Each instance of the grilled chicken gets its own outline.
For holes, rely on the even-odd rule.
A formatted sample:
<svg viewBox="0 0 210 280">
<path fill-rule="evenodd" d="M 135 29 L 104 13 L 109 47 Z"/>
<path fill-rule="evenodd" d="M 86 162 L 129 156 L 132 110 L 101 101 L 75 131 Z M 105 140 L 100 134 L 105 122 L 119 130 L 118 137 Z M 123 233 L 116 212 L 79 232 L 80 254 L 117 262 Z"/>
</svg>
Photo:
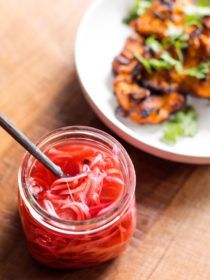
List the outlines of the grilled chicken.
<svg viewBox="0 0 210 280">
<path fill-rule="evenodd" d="M 154 71 L 152 72 L 154 73 L 150 74 L 145 71 L 143 75 L 143 77 L 139 83 L 143 86 L 150 89 L 151 90 L 160 93 L 170 92 L 173 91 L 178 90 L 179 86 L 179 84 L 173 80 L 172 79 L 172 73 L 166 70 L 163 70 L 159 71 Z"/>
<path fill-rule="evenodd" d="M 123 49 L 119 56 L 117 56 L 114 60 L 112 64 L 114 74 L 116 75 L 122 73 L 131 73 L 136 65 L 137 65 L 137 61 L 134 57 L 135 54 L 142 55 L 146 52 L 146 48 L 144 42 L 145 41 L 143 37 L 136 32 L 129 36 Z"/>
<path fill-rule="evenodd" d="M 179 109 L 184 105 L 185 101 L 185 97 L 181 94 L 177 92 L 173 92 L 165 93 L 162 95 L 154 95 L 150 96 L 151 92 L 147 89 L 139 86 L 134 82 L 129 74 L 121 74 L 116 77 L 114 84 L 114 89 L 118 99 L 118 101 L 121 106 L 125 111 L 130 113 L 130 117 L 135 121 L 141 123 L 150 123 L 155 124 L 161 122 L 169 117 L 169 115 Z"/>
<path fill-rule="evenodd" d="M 152 3 L 150 8 L 142 16 L 135 20 L 131 21 L 130 25 L 137 31 L 142 34 L 147 35 L 155 34 L 157 37 L 162 38 L 166 37 L 165 33 L 170 23 L 171 23 L 183 29 L 183 23 L 185 16 L 182 10 L 184 5 L 193 3 L 191 0 L 157 0 Z"/>
<path fill-rule="evenodd" d="M 120 74 L 115 78 L 114 85 L 114 91 L 117 95 L 118 101 L 121 106 L 125 111 L 129 112 L 133 106 L 144 98 L 149 96 L 150 95 L 150 91 L 148 89 L 140 87 L 138 84 L 133 81 L 131 75 L 127 74 Z"/>
<path fill-rule="evenodd" d="M 191 77 L 189 76 L 184 79 L 180 86 L 181 89 L 182 87 L 182 91 L 185 92 L 192 94 L 194 94 L 199 97 L 204 98 L 210 98 L 210 68 L 208 74 L 204 80 L 201 80 L 194 77 Z"/>
<path fill-rule="evenodd" d="M 203 23 L 205 28 L 202 31 L 194 26 L 194 30 L 192 30 L 190 34 L 189 43 L 188 41 L 189 46 L 186 51 L 184 63 L 184 69 L 190 69 L 192 68 L 197 69 L 200 63 L 210 61 L 210 16 L 203 18 Z M 188 75 L 183 76 L 179 86 L 182 92 L 194 94 L 199 97 L 210 98 L 210 66 L 208 72 L 208 73 L 205 79 L 199 79 L 195 77 L 187 76 Z"/>
<path fill-rule="evenodd" d="M 152 95 L 143 100 L 138 104 L 135 105 L 131 110 L 130 115 L 131 119 L 139 123 L 144 124 L 148 123 L 153 124 L 157 124 L 169 118 L 170 114 L 182 108 L 182 107 L 185 103 L 185 97 L 181 94 L 177 92 L 171 92 L 169 93 L 165 93 L 162 95 Z"/>
<path fill-rule="evenodd" d="M 153 124 L 159 123 L 169 118 L 170 114 L 180 109 L 185 103 L 185 95 L 189 93 L 201 97 L 210 98 L 210 66 L 205 79 L 201 79 L 191 76 L 186 72 L 190 69 L 197 69 L 202 62 L 210 61 L 210 16 L 203 17 L 201 24 L 204 28 L 200 29 L 195 25 L 191 25 L 185 28 L 183 23 L 185 18 L 183 11 L 183 7 L 188 4 L 192 4 L 192 0 L 156 0 L 146 12 L 136 20 L 131 21 L 130 25 L 136 30 L 127 40 L 125 45 L 120 55 L 115 58 L 112 65 L 115 76 L 115 80 L 113 85 L 116 96 L 121 107 L 129 114 L 131 119 L 142 124 L 148 123 Z M 148 48 L 145 41 L 149 35 L 156 35 L 156 40 L 162 41 L 169 38 L 165 34 L 169 24 L 173 24 L 190 36 L 189 37 L 186 48 L 182 49 L 183 61 L 183 71 L 178 72 L 174 65 L 170 70 L 164 69 L 148 71 L 143 63 L 136 58 L 137 54 L 146 59 L 160 59 L 161 51 L 167 51 L 173 59 L 179 60 L 177 51 L 174 45 L 163 45 L 163 49 L 159 52 L 155 52 Z"/>
</svg>

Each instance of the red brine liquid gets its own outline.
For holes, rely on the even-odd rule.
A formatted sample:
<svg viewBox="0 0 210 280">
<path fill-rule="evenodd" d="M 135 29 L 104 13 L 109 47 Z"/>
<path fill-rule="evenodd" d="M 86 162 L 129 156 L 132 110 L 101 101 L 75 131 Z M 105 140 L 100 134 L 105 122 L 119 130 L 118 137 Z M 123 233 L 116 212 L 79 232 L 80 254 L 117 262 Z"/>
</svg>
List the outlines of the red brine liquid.
<svg viewBox="0 0 210 280">
<path fill-rule="evenodd" d="M 134 231 L 136 224 L 136 220 L 135 197 L 130 201 L 126 209 L 116 216 L 114 221 L 110 221 L 110 212 L 116 212 L 127 195 L 128 191 L 126 187 L 125 177 L 121 163 L 118 156 L 117 148 L 114 148 L 110 151 L 104 148 L 88 143 L 73 142 L 55 146 L 44 152 L 55 163 L 60 166 L 67 177 L 58 179 L 40 163 L 35 160 L 30 170 L 28 181 L 29 191 L 32 195 L 32 200 L 53 217 L 56 217 L 58 221 L 52 219 L 50 227 L 37 220 L 28 208 L 20 194 L 20 212 L 23 226 L 28 242 L 29 248 L 33 256 L 39 261 L 49 266 L 61 268 L 73 268 L 91 266 L 115 257 L 121 253 L 126 247 Z M 86 230 L 80 230 L 81 226 L 75 225 L 74 221 L 85 223 Z M 92 223 L 95 218 L 95 226 L 94 230 L 88 230 L 88 222 Z M 57 225 L 63 220 L 65 221 L 62 226 L 57 231 Z M 69 228 L 68 222 L 73 223 Z M 71 231 L 78 227 L 78 231 Z M 108 226 L 106 226 L 106 215 L 107 219 Z"/>
</svg>

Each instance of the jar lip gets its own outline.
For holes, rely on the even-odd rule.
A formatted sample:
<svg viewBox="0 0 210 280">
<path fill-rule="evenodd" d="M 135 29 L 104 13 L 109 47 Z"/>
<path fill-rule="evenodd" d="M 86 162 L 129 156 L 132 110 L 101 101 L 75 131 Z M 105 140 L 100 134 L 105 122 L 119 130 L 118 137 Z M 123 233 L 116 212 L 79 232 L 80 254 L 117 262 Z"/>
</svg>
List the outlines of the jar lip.
<svg viewBox="0 0 210 280">
<path fill-rule="evenodd" d="M 27 200 L 32 208 L 40 215 L 53 221 L 57 223 L 73 226 L 91 225 L 107 219 L 109 218 L 119 210 L 125 205 L 125 209 L 134 196 L 136 180 L 135 171 L 133 164 L 127 152 L 123 146 L 113 137 L 107 133 L 101 130 L 87 126 L 68 126 L 56 129 L 48 133 L 39 139 L 36 143 L 37 146 L 44 143 L 44 140 L 46 145 L 48 141 L 54 139 L 49 137 L 61 135 L 62 132 L 65 135 L 76 133 L 80 133 L 87 136 L 92 135 L 101 140 L 101 139 L 108 143 L 107 140 L 109 140 L 109 144 L 116 145 L 119 151 L 120 157 L 123 157 L 123 161 L 124 161 L 128 170 L 128 176 L 129 182 L 128 182 L 131 186 L 131 190 L 123 196 L 122 200 L 118 203 L 116 207 L 106 214 L 99 217 L 87 220 L 77 221 L 72 220 L 68 220 L 58 217 L 52 215 L 39 205 L 39 204 L 34 198 L 29 189 L 27 172 L 29 167 L 29 160 L 33 157 L 27 152 L 25 155 L 19 169 L 18 178 L 19 188 L 21 187 L 23 190 Z M 26 166 L 26 171 L 23 169 L 24 163 Z"/>
</svg>

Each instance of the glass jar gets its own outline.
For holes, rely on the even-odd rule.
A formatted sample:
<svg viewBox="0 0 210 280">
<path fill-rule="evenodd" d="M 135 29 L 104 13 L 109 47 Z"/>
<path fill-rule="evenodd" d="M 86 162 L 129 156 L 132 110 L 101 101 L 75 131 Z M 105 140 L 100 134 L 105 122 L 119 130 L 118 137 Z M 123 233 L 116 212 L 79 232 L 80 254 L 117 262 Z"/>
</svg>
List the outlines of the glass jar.
<svg viewBox="0 0 210 280">
<path fill-rule="evenodd" d="M 78 221 L 70 221 L 54 216 L 46 211 L 38 204 L 29 190 L 29 181 L 32 168 L 36 165 L 36 160 L 30 154 L 26 153 L 19 171 L 19 176 L 18 180 L 19 186 L 19 210 L 22 224 L 28 244 L 29 249 L 34 258 L 40 262 L 49 266 L 60 268 L 75 268 L 91 266 L 113 258 L 119 255 L 127 246 L 136 226 L 135 185 L 135 173 L 133 165 L 130 158 L 125 150 L 119 142 L 105 132 L 89 127 L 75 126 L 71 127 L 67 127 L 55 130 L 44 137 L 36 144 L 44 153 L 53 147 L 67 143 L 90 143 L 99 149 L 102 148 L 111 151 L 117 146 L 120 164 L 124 178 L 124 193 L 122 198 L 114 208 L 103 216 L 88 220 Z"/>
</svg>

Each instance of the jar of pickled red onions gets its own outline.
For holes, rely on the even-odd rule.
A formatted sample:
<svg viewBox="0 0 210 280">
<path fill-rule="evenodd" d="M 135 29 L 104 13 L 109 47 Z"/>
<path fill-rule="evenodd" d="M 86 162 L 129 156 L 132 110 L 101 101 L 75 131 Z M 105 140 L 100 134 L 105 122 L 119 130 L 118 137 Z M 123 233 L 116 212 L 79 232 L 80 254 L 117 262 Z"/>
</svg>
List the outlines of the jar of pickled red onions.
<svg viewBox="0 0 210 280">
<path fill-rule="evenodd" d="M 61 167 L 66 176 L 65 178 L 57 178 L 32 156 L 27 153 L 25 156 L 19 171 L 19 208 L 22 224 L 28 244 L 29 249 L 34 258 L 40 262 L 49 266 L 60 268 L 75 268 L 91 266 L 106 261 L 115 257 L 125 250 L 136 227 L 135 184 L 135 171 L 130 158 L 125 150 L 118 141 L 104 132 L 88 127 L 75 126 L 62 128 L 54 131 L 41 139 L 37 144 L 40 149 L 54 162 Z"/>
</svg>

